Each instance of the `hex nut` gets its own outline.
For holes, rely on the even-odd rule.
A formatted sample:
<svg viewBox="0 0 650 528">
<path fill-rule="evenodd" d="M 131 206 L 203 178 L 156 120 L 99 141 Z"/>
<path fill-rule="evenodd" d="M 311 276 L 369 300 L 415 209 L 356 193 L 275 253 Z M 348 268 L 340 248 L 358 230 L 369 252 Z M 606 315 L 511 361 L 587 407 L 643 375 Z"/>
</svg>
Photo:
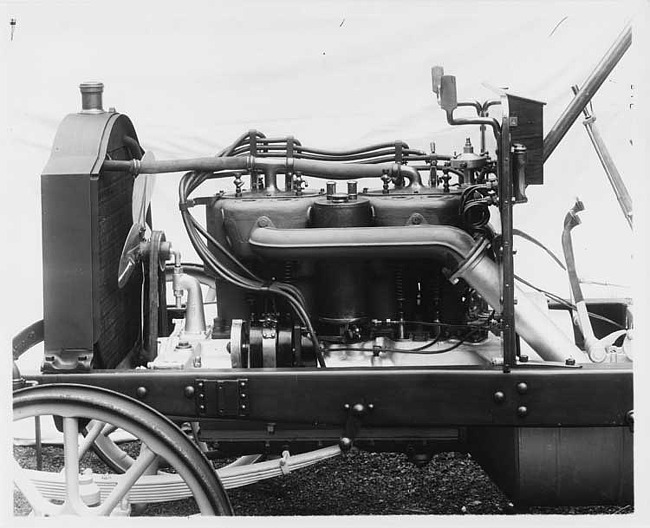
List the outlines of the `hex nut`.
<svg viewBox="0 0 650 528">
<path fill-rule="evenodd" d="M 341 450 L 341 451 L 346 452 L 350 450 L 353 444 L 352 440 L 350 438 L 346 437 L 341 437 L 339 441 L 339 446 Z"/>
</svg>

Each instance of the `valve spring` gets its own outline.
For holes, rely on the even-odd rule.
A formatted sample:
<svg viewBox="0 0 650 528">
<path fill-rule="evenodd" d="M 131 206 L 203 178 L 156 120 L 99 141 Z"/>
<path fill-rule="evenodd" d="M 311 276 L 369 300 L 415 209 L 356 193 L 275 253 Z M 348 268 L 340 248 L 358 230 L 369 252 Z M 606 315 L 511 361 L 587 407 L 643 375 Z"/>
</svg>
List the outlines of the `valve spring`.
<svg viewBox="0 0 650 528">
<path fill-rule="evenodd" d="M 395 281 L 395 288 L 396 300 L 400 309 L 405 299 L 404 294 L 404 277 L 403 279 L 404 271 L 404 265 L 400 264 L 396 265 L 394 273 Z"/>
<path fill-rule="evenodd" d="M 406 299 L 404 293 L 404 269 L 405 269 L 403 264 L 397 264 L 394 269 L 395 289 L 395 295 L 397 307 L 397 318 L 401 320 L 404 316 L 404 304 Z"/>
<path fill-rule="evenodd" d="M 429 298 L 432 314 L 432 319 L 435 321 L 439 321 L 440 311 L 440 294 L 441 290 L 440 285 L 440 274 L 433 274 L 428 282 Z"/>
<path fill-rule="evenodd" d="M 404 310 L 405 297 L 404 292 L 404 264 L 399 264 L 395 266 L 395 288 L 397 308 L 397 318 L 399 322 L 398 331 L 398 339 L 405 339 L 406 335 L 404 320 L 405 313 Z"/>
<path fill-rule="evenodd" d="M 284 262 L 284 282 L 291 284 L 295 283 L 295 273 L 296 261 L 292 260 L 288 260 Z"/>
<path fill-rule="evenodd" d="M 245 296 L 245 301 L 248 305 L 249 306 L 250 316 L 251 320 L 255 320 L 257 318 L 256 315 L 256 300 L 255 296 L 251 293 L 246 293 Z"/>
</svg>

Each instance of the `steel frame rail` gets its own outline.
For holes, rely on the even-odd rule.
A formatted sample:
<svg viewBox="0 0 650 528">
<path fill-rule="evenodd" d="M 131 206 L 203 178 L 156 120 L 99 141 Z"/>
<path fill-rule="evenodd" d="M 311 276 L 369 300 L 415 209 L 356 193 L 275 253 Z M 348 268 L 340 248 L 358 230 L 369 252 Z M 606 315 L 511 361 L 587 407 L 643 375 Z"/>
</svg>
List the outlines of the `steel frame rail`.
<svg viewBox="0 0 650 528">
<path fill-rule="evenodd" d="M 507 374 L 500 368 L 464 368 L 406 367 L 350 369 L 225 369 L 185 371 L 96 370 L 89 373 L 45 374 L 30 377 L 30 381 L 43 384 L 56 383 L 88 384 L 109 389 L 136 398 L 176 421 L 199 421 L 238 420 L 344 427 L 355 404 L 364 407 L 363 426 L 366 433 L 373 428 L 495 426 L 537 427 L 542 426 L 630 426 L 633 418 L 632 367 L 621 364 L 613 364 L 585 365 L 576 368 L 535 364 L 514 368 Z"/>
</svg>

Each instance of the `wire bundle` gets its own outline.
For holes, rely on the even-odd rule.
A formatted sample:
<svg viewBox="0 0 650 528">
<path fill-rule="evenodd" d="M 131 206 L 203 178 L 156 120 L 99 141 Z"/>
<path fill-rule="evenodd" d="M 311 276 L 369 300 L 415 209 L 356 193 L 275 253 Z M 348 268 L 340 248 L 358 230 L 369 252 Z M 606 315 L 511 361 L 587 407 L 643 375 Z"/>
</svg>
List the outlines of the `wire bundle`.
<svg viewBox="0 0 650 528">
<path fill-rule="evenodd" d="M 235 156 L 252 155 L 263 157 L 283 158 L 289 157 L 319 161 L 329 161 L 359 163 L 379 163 L 395 161 L 402 157 L 403 161 L 428 159 L 433 156 L 417 149 L 410 149 L 408 145 L 402 141 L 381 143 L 357 149 L 334 151 L 313 148 L 302 145 L 300 141 L 292 137 L 268 138 L 260 132 L 253 130 L 243 136 L 241 141 L 232 148 L 227 155 Z"/>
<path fill-rule="evenodd" d="M 197 253 L 208 269 L 224 280 L 236 286 L 246 290 L 277 295 L 285 299 L 290 305 L 306 328 L 313 343 L 319 366 L 325 367 L 325 363 L 320 345 L 309 316 L 304 297 L 298 288 L 293 285 L 276 281 L 267 281 L 257 276 L 240 261 L 225 247 L 218 241 L 192 216 L 187 207 L 190 194 L 204 182 L 208 179 L 219 178 L 230 176 L 231 172 L 212 173 L 208 172 L 192 172 L 185 173 L 181 180 L 179 186 L 179 205 L 183 221 L 190 240 Z M 246 133 L 229 147 L 220 152 L 217 156 L 230 156 L 236 148 L 245 143 L 250 137 L 250 133 Z M 223 255 L 231 265 L 227 265 L 210 250 L 204 239 L 214 246 Z"/>
</svg>

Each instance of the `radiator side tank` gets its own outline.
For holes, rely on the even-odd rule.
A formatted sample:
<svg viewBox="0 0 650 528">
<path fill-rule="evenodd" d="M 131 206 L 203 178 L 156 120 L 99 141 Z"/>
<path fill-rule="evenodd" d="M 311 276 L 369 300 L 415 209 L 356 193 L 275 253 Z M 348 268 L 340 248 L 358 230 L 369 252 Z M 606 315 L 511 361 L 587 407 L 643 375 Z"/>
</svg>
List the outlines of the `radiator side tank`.
<svg viewBox="0 0 650 528">
<path fill-rule="evenodd" d="M 67 116 L 59 127 L 50 158 L 43 172 L 41 182 L 42 193 L 44 324 L 45 356 L 42 370 L 88 370 L 91 365 L 98 368 L 113 368 L 140 343 L 141 272 L 123 289 L 117 289 L 118 264 L 123 244 L 132 223 L 131 209 L 133 176 L 122 172 L 100 173 L 101 165 L 107 154 L 113 159 L 129 159 L 142 157 L 131 121 L 126 116 L 111 112 L 83 112 Z"/>
</svg>

